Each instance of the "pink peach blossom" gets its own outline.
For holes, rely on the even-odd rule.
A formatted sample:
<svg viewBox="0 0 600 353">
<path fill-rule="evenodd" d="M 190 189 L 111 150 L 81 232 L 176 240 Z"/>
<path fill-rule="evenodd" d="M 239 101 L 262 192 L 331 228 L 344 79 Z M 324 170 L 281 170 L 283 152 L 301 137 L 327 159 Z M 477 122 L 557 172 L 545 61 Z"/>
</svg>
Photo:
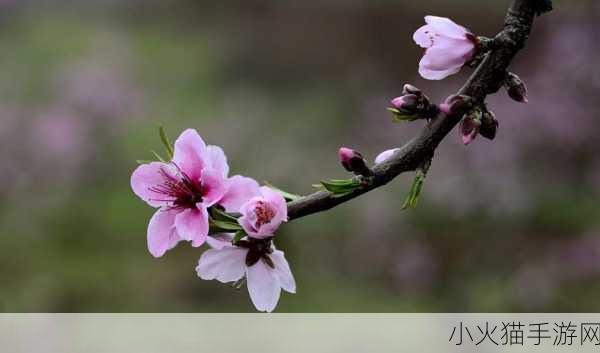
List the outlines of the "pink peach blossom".
<svg viewBox="0 0 600 353">
<path fill-rule="evenodd" d="M 465 28 L 455 23 L 448 18 L 433 16 L 426 16 L 425 20 L 427 24 L 419 28 L 413 35 L 413 40 L 420 46 L 425 49 L 425 53 L 419 64 L 419 73 L 423 78 L 431 80 L 440 80 L 450 75 L 457 73 L 466 62 L 472 59 L 476 51 L 476 46 L 477 38 Z"/>
<path fill-rule="evenodd" d="M 248 290 L 252 301 L 257 310 L 269 312 L 274 310 L 278 302 L 282 288 L 289 293 L 295 293 L 296 289 L 295 280 L 283 252 L 274 248 L 269 240 L 265 248 L 264 240 L 242 241 L 245 246 L 235 246 L 228 242 L 219 243 L 220 248 L 209 243 L 213 248 L 206 251 L 201 255 L 196 270 L 199 277 L 205 280 L 211 280 L 215 279 L 223 283 L 234 282 L 246 277 Z M 258 253 L 253 260 L 249 260 L 251 252 Z"/>
<path fill-rule="evenodd" d="M 241 206 L 240 211 L 242 215 L 238 220 L 239 223 L 250 237 L 258 239 L 262 239 L 273 236 L 275 232 L 282 223 L 287 221 L 287 205 L 285 200 L 281 194 L 269 188 L 263 186 L 258 190 L 258 194 L 250 199 Z"/>
<path fill-rule="evenodd" d="M 209 232 L 208 208 L 223 200 L 224 208 L 234 208 L 245 200 L 246 178 L 238 176 L 227 179 L 229 169 L 226 157 L 221 147 L 206 145 L 195 129 L 188 129 L 183 132 L 175 142 L 173 159 L 170 163 L 156 162 L 140 165 L 131 175 L 131 186 L 135 194 L 152 206 L 158 209 L 150 220 L 147 237 L 149 251 L 154 257 L 159 257 L 172 248 L 181 240 L 191 241 L 192 246 L 198 247 L 204 243 Z"/>
</svg>

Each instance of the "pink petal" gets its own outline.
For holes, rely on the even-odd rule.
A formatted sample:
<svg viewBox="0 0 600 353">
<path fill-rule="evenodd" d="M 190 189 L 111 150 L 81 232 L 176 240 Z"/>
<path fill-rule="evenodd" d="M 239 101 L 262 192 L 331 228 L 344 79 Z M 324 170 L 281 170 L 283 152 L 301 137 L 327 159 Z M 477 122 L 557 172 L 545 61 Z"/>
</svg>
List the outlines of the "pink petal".
<svg viewBox="0 0 600 353">
<path fill-rule="evenodd" d="M 259 184 L 253 179 L 237 175 L 228 179 L 228 190 L 218 203 L 225 208 L 227 212 L 239 212 L 241 206 L 253 197 L 260 195 L 259 188 Z"/>
<path fill-rule="evenodd" d="M 243 248 L 235 247 L 227 247 L 220 250 L 214 249 L 206 250 L 201 256 L 196 270 L 199 277 L 205 280 L 211 280 L 215 279 L 223 283 L 226 283 L 238 280 L 244 276 L 246 269 L 245 261 L 248 250 Z"/>
<path fill-rule="evenodd" d="M 440 71 L 432 70 L 422 66 L 420 66 L 418 71 L 421 76 L 426 79 L 431 80 L 439 80 L 443 79 L 460 71 L 461 66 L 445 70 Z"/>
<path fill-rule="evenodd" d="M 210 144 L 207 148 L 207 167 L 216 171 L 224 178 L 227 178 L 229 172 L 229 168 L 226 156 L 224 152 L 221 147 L 215 146 Z"/>
<path fill-rule="evenodd" d="M 424 66 L 431 70 L 447 70 L 459 66 L 463 66 L 467 60 L 470 60 L 474 51 L 474 45 L 469 41 L 464 41 L 453 39 L 444 38 L 437 41 L 431 48 L 427 49 L 420 63 L 421 66 Z"/>
<path fill-rule="evenodd" d="M 275 221 L 280 223 L 287 221 L 287 203 L 284 197 L 279 193 L 268 187 L 264 186 L 260 188 L 260 190 L 262 195 L 267 202 L 275 211 L 276 215 L 272 222 Z"/>
<path fill-rule="evenodd" d="M 238 223 L 241 225 L 248 235 L 259 238 L 263 234 L 259 234 L 259 230 L 255 227 L 257 219 L 255 211 L 258 202 L 263 201 L 262 197 L 258 196 L 252 198 L 242 205 L 239 212 L 243 215 L 238 219 Z"/>
<path fill-rule="evenodd" d="M 448 18 L 435 16 L 425 16 L 425 20 L 427 24 L 431 26 L 434 31 L 442 35 L 459 39 L 463 39 L 469 31 L 465 28 L 457 24 Z"/>
<path fill-rule="evenodd" d="M 432 46 L 433 42 L 430 35 L 433 31 L 433 28 L 429 25 L 425 25 L 416 30 L 413 35 L 413 39 L 415 42 L 417 44 L 423 48 L 428 48 Z"/>
<path fill-rule="evenodd" d="M 149 223 L 147 235 L 147 240 L 149 252 L 155 257 L 161 257 L 166 251 L 171 249 L 178 243 L 180 239 L 175 229 L 174 223 L 175 221 L 175 213 L 170 211 L 157 210 L 153 215 Z"/>
<path fill-rule="evenodd" d="M 225 194 L 227 190 L 227 182 L 220 172 L 210 169 L 204 169 L 202 172 L 201 182 L 202 188 L 202 202 L 206 207 L 210 207 L 222 199 Z"/>
<path fill-rule="evenodd" d="M 279 250 L 274 250 L 270 257 L 275 265 L 275 271 L 277 275 L 279 282 L 280 286 L 285 290 L 290 293 L 296 293 L 296 283 L 288 263 L 284 256 L 283 252 Z"/>
<path fill-rule="evenodd" d="M 233 235 L 232 234 L 224 233 L 225 234 L 220 234 L 212 235 L 207 237 L 206 242 L 211 248 L 219 250 L 224 248 L 225 247 L 231 247 L 232 245 L 231 243 L 233 239 Z"/>
<path fill-rule="evenodd" d="M 161 170 L 169 172 L 172 167 L 164 163 L 156 162 L 152 162 L 152 163 L 140 165 L 136 169 L 132 174 L 130 182 L 132 189 L 136 195 L 153 207 L 160 207 L 169 203 L 161 200 L 165 200 L 166 196 L 151 190 L 153 188 L 161 185 L 164 181 L 164 177 L 161 173 Z"/>
<path fill-rule="evenodd" d="M 272 312 L 277 305 L 280 295 L 281 289 L 277 275 L 274 270 L 269 267 L 261 259 L 255 264 L 248 268 L 246 273 L 248 290 L 252 301 L 257 310 L 261 311 Z"/>
<path fill-rule="evenodd" d="M 378 164 L 383 162 L 390 158 L 393 154 L 400 150 L 399 148 L 396 148 L 392 149 L 386 150 L 377 155 L 375 159 L 375 163 Z"/>
<path fill-rule="evenodd" d="M 209 231 L 208 215 L 207 208 L 198 203 L 198 209 L 187 209 L 177 214 L 175 218 L 175 225 L 179 234 L 183 240 L 192 241 L 192 246 L 197 247 L 201 245 L 205 242 Z"/>
<path fill-rule="evenodd" d="M 173 161 L 190 179 L 195 180 L 201 177 L 201 172 L 205 165 L 204 158 L 207 153 L 205 143 L 195 129 L 187 129 L 179 136 L 174 145 L 174 154 Z"/>
</svg>

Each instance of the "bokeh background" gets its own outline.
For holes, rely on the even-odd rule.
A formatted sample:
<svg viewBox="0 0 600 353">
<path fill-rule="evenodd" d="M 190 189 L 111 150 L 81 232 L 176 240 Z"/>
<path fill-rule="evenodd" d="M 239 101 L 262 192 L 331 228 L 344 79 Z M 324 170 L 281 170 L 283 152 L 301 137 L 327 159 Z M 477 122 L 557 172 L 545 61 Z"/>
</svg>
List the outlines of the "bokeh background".
<svg viewBox="0 0 600 353">
<path fill-rule="evenodd" d="M 41 1 L 1 0 L 0 11 L 0 312 L 58 312 L 237 312 L 254 311 L 245 288 L 236 290 L 216 282 L 199 281 L 194 269 L 202 250 L 181 245 L 160 259 L 153 259 L 146 250 L 146 227 L 153 210 L 134 196 L 128 182 L 137 159 L 150 159 L 149 149 L 161 150 L 157 129 L 162 123 L 172 138 L 188 127 L 196 128 L 208 143 L 220 145 L 226 151 L 233 174 L 244 174 L 300 194 L 310 193 L 316 181 L 347 176 L 336 160 L 340 145 L 356 148 L 371 159 L 382 150 L 402 145 L 421 128 L 422 123 L 393 124 L 385 108 L 389 99 L 400 94 L 403 83 L 412 82 L 438 101 L 456 90 L 470 73 L 468 69 L 439 83 L 422 80 L 416 70 L 421 51 L 410 39 L 427 14 L 448 16 L 480 35 L 493 35 L 500 29 L 508 1 L 442 0 L 400 1 L 385 0 L 257 1 L 135 0 Z M 513 103 L 503 91 L 488 100 L 501 123 L 495 142 L 479 139 L 466 148 L 455 131 L 439 147 L 417 210 L 400 210 L 413 175 L 404 174 L 389 185 L 332 210 L 295 221 L 281 228 L 276 241 L 287 254 L 298 283 L 298 294 L 283 294 L 277 311 L 316 312 L 600 311 L 600 134 L 599 115 L 600 71 L 597 67 L 600 5 L 597 1 L 555 1 L 556 10 L 538 20 L 526 49 L 516 58 L 513 68 L 528 84 L 530 104 Z"/>
</svg>

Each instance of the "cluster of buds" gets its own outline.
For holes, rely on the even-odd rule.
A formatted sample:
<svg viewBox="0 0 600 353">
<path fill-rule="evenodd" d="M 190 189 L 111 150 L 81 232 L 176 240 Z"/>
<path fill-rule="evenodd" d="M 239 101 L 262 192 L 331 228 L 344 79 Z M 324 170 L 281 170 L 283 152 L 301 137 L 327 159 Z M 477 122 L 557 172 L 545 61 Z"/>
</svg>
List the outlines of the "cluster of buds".
<svg viewBox="0 0 600 353">
<path fill-rule="evenodd" d="M 509 96 L 514 100 L 521 103 L 528 103 L 527 93 L 527 89 L 524 83 L 520 78 L 520 77 L 515 74 L 511 72 L 508 72 L 505 79 L 504 85 L 506 89 Z"/>
<path fill-rule="evenodd" d="M 338 153 L 340 161 L 343 167 L 348 171 L 353 173 L 357 175 L 361 175 L 366 177 L 374 175 L 369 167 L 367 166 L 366 161 L 362 155 L 358 152 L 352 149 L 345 147 L 341 147 Z"/>
<path fill-rule="evenodd" d="M 403 88 L 402 95 L 391 100 L 392 107 L 388 108 L 394 115 L 395 120 L 400 121 L 413 121 L 419 119 L 432 119 L 438 111 L 437 105 L 431 103 L 429 99 L 421 90 L 414 86 L 406 83 Z"/>
</svg>

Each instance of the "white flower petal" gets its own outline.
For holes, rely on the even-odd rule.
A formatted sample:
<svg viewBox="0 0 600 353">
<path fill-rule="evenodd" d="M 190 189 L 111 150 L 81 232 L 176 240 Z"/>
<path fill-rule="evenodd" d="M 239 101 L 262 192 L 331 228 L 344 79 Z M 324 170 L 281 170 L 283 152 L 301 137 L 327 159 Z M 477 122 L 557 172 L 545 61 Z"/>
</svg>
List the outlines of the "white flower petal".
<svg viewBox="0 0 600 353">
<path fill-rule="evenodd" d="M 273 311 L 277 304 L 280 296 L 281 289 L 278 277 L 274 270 L 272 269 L 261 260 L 247 269 L 247 285 L 251 299 L 257 310 L 269 312 Z"/>
<path fill-rule="evenodd" d="M 205 251 L 200 258 L 196 270 L 198 275 L 201 279 L 210 280 L 215 279 L 221 282 L 226 283 L 236 281 L 243 277 L 246 269 L 245 261 L 247 252 L 247 249 L 235 247 L 225 247 L 219 250 L 215 249 L 210 249 Z"/>
<path fill-rule="evenodd" d="M 275 271 L 279 280 L 280 287 L 290 293 L 296 293 L 296 283 L 288 263 L 284 256 L 283 252 L 279 250 L 275 250 L 270 256 L 273 261 L 275 265 Z"/>
</svg>

